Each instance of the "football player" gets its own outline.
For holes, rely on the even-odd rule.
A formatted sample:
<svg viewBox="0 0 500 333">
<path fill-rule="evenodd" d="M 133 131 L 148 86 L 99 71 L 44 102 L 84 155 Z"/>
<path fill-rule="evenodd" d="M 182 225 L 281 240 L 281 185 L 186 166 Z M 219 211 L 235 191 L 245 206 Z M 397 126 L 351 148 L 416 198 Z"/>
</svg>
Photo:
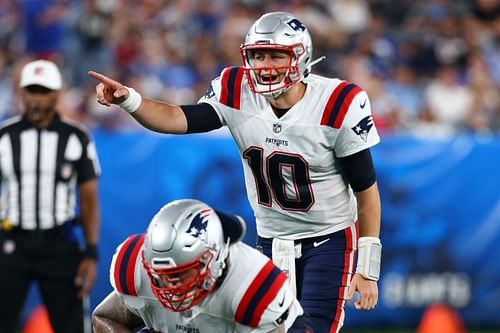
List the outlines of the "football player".
<svg viewBox="0 0 500 333">
<path fill-rule="evenodd" d="M 119 245 L 113 258 L 110 270 L 110 278 L 114 291 L 98 305 L 93 314 L 94 332 L 131 332 L 138 327 L 145 325 L 141 332 L 191 332 L 195 333 L 266 332 L 310 332 L 302 320 L 296 320 L 303 312 L 287 281 L 287 276 L 265 255 L 241 242 L 246 226 L 241 218 L 216 211 L 201 201 L 186 199 L 168 203 L 153 217 L 145 234 L 132 235 Z"/>
<path fill-rule="evenodd" d="M 308 29 L 299 19 L 287 13 L 274 12 L 263 15 L 252 25 L 240 49 L 244 65 L 224 69 L 219 77 L 213 80 L 205 96 L 195 105 L 174 105 L 142 97 L 138 92 L 99 73 L 90 71 L 89 75 L 100 81 L 96 88 L 98 102 L 104 105 L 117 104 L 145 127 L 155 131 L 167 133 L 200 133 L 227 126 L 239 149 L 243 163 L 248 197 L 255 214 L 258 238 L 257 246 L 288 274 L 293 288 L 305 311 L 311 318 L 311 324 L 315 332 L 338 332 L 343 325 L 345 302 L 358 292 L 360 296 L 354 303 L 356 309 L 371 310 L 377 305 L 381 258 L 380 225 L 380 202 L 370 148 L 380 141 L 372 118 L 369 97 L 358 85 L 335 78 L 328 78 L 311 73 L 311 67 L 322 58 L 313 61 L 313 45 Z"/>
</svg>

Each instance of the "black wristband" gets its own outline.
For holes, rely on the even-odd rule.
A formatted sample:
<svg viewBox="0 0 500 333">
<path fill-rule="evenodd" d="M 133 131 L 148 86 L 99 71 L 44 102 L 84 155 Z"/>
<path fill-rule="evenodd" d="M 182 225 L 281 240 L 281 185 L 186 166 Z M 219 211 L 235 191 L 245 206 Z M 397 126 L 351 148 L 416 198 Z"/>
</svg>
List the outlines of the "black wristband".
<svg viewBox="0 0 500 333">
<path fill-rule="evenodd" d="M 83 258 L 90 258 L 96 260 L 100 259 L 99 258 L 97 247 L 96 245 L 86 245 L 86 246 L 83 252 Z"/>
</svg>

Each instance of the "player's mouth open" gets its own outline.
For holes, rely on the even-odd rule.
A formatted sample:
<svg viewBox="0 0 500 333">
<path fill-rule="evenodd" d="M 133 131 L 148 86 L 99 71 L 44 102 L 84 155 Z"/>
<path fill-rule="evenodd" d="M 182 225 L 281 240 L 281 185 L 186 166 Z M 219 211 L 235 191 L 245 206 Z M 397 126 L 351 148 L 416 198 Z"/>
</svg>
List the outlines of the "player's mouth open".
<svg viewBox="0 0 500 333">
<path fill-rule="evenodd" d="M 261 83 L 268 84 L 278 83 L 279 81 L 279 75 L 275 74 L 260 74 L 259 77 Z"/>
</svg>

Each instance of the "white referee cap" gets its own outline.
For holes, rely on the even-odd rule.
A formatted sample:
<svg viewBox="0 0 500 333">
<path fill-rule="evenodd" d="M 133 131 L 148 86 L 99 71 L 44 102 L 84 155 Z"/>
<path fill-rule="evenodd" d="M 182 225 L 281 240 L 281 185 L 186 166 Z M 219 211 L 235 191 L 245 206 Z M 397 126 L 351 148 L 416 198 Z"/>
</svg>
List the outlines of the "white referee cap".
<svg viewBox="0 0 500 333">
<path fill-rule="evenodd" d="M 22 88 L 33 85 L 38 85 L 53 90 L 60 90 L 62 87 L 62 77 L 60 72 L 56 64 L 50 61 L 44 60 L 36 60 L 25 65 L 21 72 L 21 77 L 19 85 Z"/>
</svg>

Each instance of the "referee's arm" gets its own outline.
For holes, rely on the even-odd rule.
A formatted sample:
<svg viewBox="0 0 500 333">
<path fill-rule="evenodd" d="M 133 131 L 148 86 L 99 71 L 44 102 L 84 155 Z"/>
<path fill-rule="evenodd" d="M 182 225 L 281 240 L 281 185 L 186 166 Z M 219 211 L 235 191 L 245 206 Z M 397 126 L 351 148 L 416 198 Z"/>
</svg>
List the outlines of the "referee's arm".
<svg viewBox="0 0 500 333">
<path fill-rule="evenodd" d="M 96 178 L 89 180 L 79 184 L 80 210 L 80 215 L 86 246 L 97 246 L 99 235 L 99 211 L 97 191 L 97 180 Z"/>
<path fill-rule="evenodd" d="M 77 273 L 74 282 L 79 289 L 77 297 L 82 298 L 86 296 L 90 292 L 94 285 L 97 274 L 97 263 L 98 255 L 97 246 L 99 230 L 99 213 L 97 195 L 97 178 L 93 178 L 85 181 L 79 184 L 80 210 L 80 217 L 84 235 L 86 247 L 84 251 L 82 260 L 79 265 Z"/>
<path fill-rule="evenodd" d="M 79 288 L 78 297 L 83 297 L 90 292 L 96 279 L 97 271 L 99 228 L 100 222 L 98 200 L 97 190 L 98 178 L 100 174 L 100 168 L 94 144 L 90 141 L 88 137 L 83 138 L 83 153 L 80 159 L 77 163 L 77 179 L 79 195 L 80 212 L 80 219 L 84 235 L 85 243 L 85 247 L 82 259 L 79 265 L 77 274 L 75 278 L 75 285 Z"/>
</svg>

